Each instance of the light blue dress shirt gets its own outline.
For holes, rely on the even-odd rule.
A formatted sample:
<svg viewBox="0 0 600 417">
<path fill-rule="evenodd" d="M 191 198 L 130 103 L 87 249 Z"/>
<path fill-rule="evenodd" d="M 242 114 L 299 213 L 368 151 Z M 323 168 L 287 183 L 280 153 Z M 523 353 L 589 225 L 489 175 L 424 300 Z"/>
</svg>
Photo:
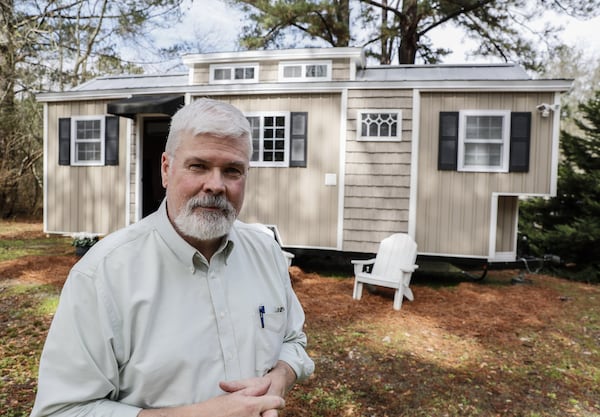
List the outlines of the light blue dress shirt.
<svg viewBox="0 0 600 417">
<path fill-rule="evenodd" d="M 306 336 L 303 331 L 304 312 L 291 286 L 286 262 L 276 241 L 253 226 L 237 222 L 210 262 L 178 235 L 168 219 L 164 201 L 158 211 L 135 224 L 102 239 L 74 266 L 67 280 L 41 357 L 38 391 L 32 416 L 136 416 L 141 408 L 170 407 L 200 402 L 223 393 L 217 382 L 265 375 L 280 359 L 289 364 L 301 381 L 314 371 L 314 364 L 305 352 Z"/>
</svg>

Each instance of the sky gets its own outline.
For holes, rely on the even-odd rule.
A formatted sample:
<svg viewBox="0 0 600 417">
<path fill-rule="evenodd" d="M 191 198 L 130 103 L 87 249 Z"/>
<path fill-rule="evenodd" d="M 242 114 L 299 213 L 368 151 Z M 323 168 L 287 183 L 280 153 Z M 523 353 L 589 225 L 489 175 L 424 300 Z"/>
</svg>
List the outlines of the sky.
<svg viewBox="0 0 600 417">
<path fill-rule="evenodd" d="M 182 23 L 177 26 L 184 30 L 168 30 L 159 32 L 156 37 L 160 46 L 166 46 L 180 40 L 182 36 L 191 39 L 202 39 L 202 44 L 209 45 L 210 52 L 233 51 L 237 49 L 236 42 L 237 37 L 242 28 L 244 23 L 242 14 L 229 7 L 221 0 L 196 0 L 188 3 L 184 19 Z M 546 18 L 561 22 L 565 29 L 561 36 L 568 45 L 575 46 L 584 51 L 586 56 L 595 57 L 600 57 L 600 37 L 597 33 L 600 26 L 600 17 L 585 21 L 554 15 L 550 15 Z M 474 44 L 463 36 L 459 29 L 446 27 L 429 34 L 436 47 L 442 47 L 452 49 L 454 53 L 444 58 L 444 63 L 456 63 L 490 62 L 490 59 L 479 58 L 475 59 L 466 55 L 469 49 L 473 49 Z"/>
</svg>

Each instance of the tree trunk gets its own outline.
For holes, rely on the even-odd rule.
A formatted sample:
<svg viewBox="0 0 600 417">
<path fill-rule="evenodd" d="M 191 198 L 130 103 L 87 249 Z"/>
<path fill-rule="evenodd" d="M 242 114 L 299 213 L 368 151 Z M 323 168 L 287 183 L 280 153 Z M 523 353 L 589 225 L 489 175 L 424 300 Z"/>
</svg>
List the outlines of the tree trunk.
<svg viewBox="0 0 600 417">
<path fill-rule="evenodd" d="M 414 64 L 415 61 L 419 38 L 417 30 L 418 30 L 418 9 L 417 0 L 404 0 L 402 7 L 402 16 L 400 24 L 400 43 L 398 53 L 400 64 Z"/>
</svg>

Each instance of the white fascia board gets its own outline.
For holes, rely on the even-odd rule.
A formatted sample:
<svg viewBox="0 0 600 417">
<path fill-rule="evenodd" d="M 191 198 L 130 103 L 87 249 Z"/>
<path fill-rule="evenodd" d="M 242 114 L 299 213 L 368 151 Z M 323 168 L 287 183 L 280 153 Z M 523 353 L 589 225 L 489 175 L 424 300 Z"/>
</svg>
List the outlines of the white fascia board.
<svg viewBox="0 0 600 417">
<path fill-rule="evenodd" d="M 132 89 L 119 89 L 88 91 L 73 91 L 38 94 L 36 98 L 41 102 L 75 101 L 99 99 L 121 99 L 130 97 L 135 94 L 189 94 L 193 95 L 204 94 L 224 95 L 231 94 L 307 93 L 334 92 L 340 92 L 346 89 L 416 89 L 422 92 L 450 91 L 463 92 L 555 92 L 553 93 L 569 91 L 573 83 L 568 80 L 511 80 L 509 81 L 349 81 L 285 83 L 283 82 L 263 84 L 181 85 L 170 87 L 143 87 Z"/>
<path fill-rule="evenodd" d="M 150 86 L 141 88 L 131 89 L 116 89 L 106 90 L 84 91 L 49 92 L 36 94 L 36 100 L 40 102 L 80 101 L 85 100 L 104 100 L 129 98 L 136 94 L 179 94 L 183 95 L 188 92 L 190 86 L 183 86 L 154 88 Z"/>
</svg>

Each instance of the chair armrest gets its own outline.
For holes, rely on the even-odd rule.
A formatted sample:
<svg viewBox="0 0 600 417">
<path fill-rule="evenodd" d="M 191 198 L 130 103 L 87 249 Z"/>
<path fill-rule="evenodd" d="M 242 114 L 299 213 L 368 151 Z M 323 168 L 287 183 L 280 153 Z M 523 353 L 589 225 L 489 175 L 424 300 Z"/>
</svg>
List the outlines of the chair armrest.
<svg viewBox="0 0 600 417">
<path fill-rule="evenodd" d="M 414 264 L 416 265 L 412 265 L 402 266 L 401 269 L 404 272 L 414 272 L 417 268 L 418 270 L 418 265 Z"/>
<path fill-rule="evenodd" d="M 354 266 L 354 274 L 357 275 L 360 273 L 364 272 L 365 268 L 365 267 L 369 266 L 374 265 L 375 261 L 375 257 L 371 259 L 361 260 L 351 260 L 351 262 Z"/>
<path fill-rule="evenodd" d="M 375 258 L 371 258 L 373 259 L 361 260 L 351 260 L 351 263 L 355 265 L 367 265 L 372 264 L 375 262 Z"/>
</svg>

